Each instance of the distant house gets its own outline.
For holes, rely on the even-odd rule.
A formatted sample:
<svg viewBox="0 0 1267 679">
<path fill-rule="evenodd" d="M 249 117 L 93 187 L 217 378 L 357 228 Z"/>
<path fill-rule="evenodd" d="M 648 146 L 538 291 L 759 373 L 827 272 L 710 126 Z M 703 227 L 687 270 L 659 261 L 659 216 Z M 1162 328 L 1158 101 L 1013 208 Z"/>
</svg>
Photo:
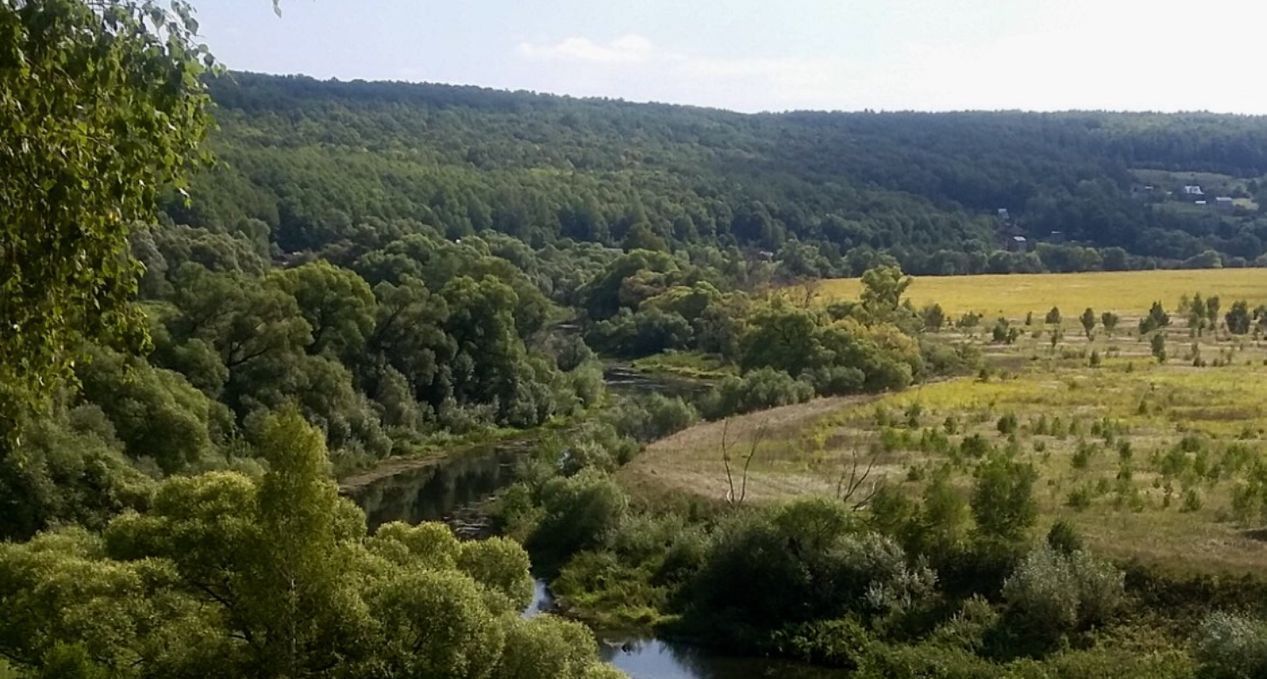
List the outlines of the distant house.
<svg viewBox="0 0 1267 679">
<path fill-rule="evenodd" d="M 1010 221 L 1010 216 L 1009 212 L 1007 208 L 999 208 L 997 211 L 997 215 L 999 219 L 1005 222 Z"/>
<path fill-rule="evenodd" d="M 1009 237 L 1006 241 L 1006 250 L 1013 252 L 1024 252 L 1028 251 L 1029 244 L 1027 238 L 1019 235 Z"/>
<path fill-rule="evenodd" d="M 1048 237 L 1048 241 L 1052 243 L 1063 243 L 1065 240 L 1065 235 L 1063 231 L 1055 230 L 1051 231 Z"/>
<path fill-rule="evenodd" d="M 1233 198 L 1226 196 L 1215 197 L 1215 206 L 1219 211 L 1226 212 L 1233 212 L 1235 205 Z"/>
<path fill-rule="evenodd" d="M 1203 196 L 1204 194 L 1202 188 L 1198 185 L 1184 185 L 1182 192 L 1184 196 Z"/>
<path fill-rule="evenodd" d="M 1207 201 L 1205 200 L 1195 200 L 1194 204 L 1199 206 L 1203 206 L 1207 205 Z"/>
</svg>

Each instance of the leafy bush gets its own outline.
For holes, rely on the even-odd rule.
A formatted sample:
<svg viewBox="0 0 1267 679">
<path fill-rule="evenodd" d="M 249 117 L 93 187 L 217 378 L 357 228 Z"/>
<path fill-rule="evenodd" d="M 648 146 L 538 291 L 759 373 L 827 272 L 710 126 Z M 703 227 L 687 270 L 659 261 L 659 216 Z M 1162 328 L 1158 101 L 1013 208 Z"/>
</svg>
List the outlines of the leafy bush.
<svg viewBox="0 0 1267 679">
<path fill-rule="evenodd" d="M 1098 560 L 1083 551 L 1064 554 L 1044 545 L 1030 552 L 1004 584 L 1003 591 L 1009 614 L 1021 623 L 1027 631 L 1042 638 L 1053 640 L 1062 634 L 1084 629 L 1105 622 L 1124 602 L 1124 575 L 1109 563 Z"/>
<path fill-rule="evenodd" d="M 857 393 L 863 389 L 866 379 L 866 375 L 861 369 L 850 366 L 821 366 L 807 371 L 806 376 L 818 394 L 827 396 Z"/>
<path fill-rule="evenodd" d="M 807 382 L 794 379 L 786 373 L 772 368 L 759 368 L 740 377 L 727 377 L 701 404 L 701 410 L 708 419 L 717 419 L 731 415 L 807 401 L 814 396 L 814 388 Z"/>
<path fill-rule="evenodd" d="M 527 484 L 520 482 L 507 487 L 497 498 L 492 507 L 491 516 L 499 531 L 522 541 L 527 539 L 535 530 L 543 512 L 534 502 L 531 490 Z"/>
<path fill-rule="evenodd" d="M 605 626 L 631 625 L 644 625 L 655 621 L 658 616 L 657 609 L 664 607 L 665 591 L 650 584 L 647 573 L 611 551 L 581 551 L 570 559 L 551 583 L 551 591 L 562 606 L 579 613 L 584 617 Z"/>
<path fill-rule="evenodd" d="M 1015 461 L 1002 454 L 995 453 L 986 459 L 978 468 L 971 500 L 971 506 L 979 536 L 988 540 L 1013 543 L 1023 541 L 1029 529 L 1036 521 L 1037 509 L 1033 495 L 1033 486 L 1038 474 L 1030 464 Z"/>
<path fill-rule="evenodd" d="M 1014 413 L 1007 413 L 1000 418 L 997 423 L 997 428 L 1000 433 L 1006 435 L 1015 433 L 1018 429 L 1018 419 Z"/>
<path fill-rule="evenodd" d="M 645 396 L 625 399 L 620 402 L 619 407 L 612 409 L 608 418 L 619 434 L 641 441 L 651 441 L 659 439 L 686 428 L 698 421 L 699 415 L 693 406 L 678 396 L 666 396 L 657 393 Z"/>
<path fill-rule="evenodd" d="M 920 338 L 920 351 L 927 375 L 948 375 L 967 374 L 979 369 L 982 359 L 981 350 L 975 345 L 968 343 L 960 343 L 952 344 L 927 338 Z"/>
<path fill-rule="evenodd" d="M 46 419 L 27 428 L 24 441 L 14 454 L 0 457 L 0 540 L 29 538 L 39 531 L 59 523 L 79 524 L 96 530 L 104 527 L 111 517 L 127 509 L 143 509 L 148 503 L 153 487 L 153 480 L 129 464 L 107 423 L 96 429 L 58 417 Z"/>
<path fill-rule="evenodd" d="M 1073 525 L 1064 519 L 1060 519 L 1053 523 L 1046 537 L 1046 542 L 1049 547 L 1059 553 L 1068 555 L 1083 549 L 1083 541 L 1081 536 Z"/>
<path fill-rule="evenodd" d="M 1202 676 L 1218 679 L 1224 679 L 1260 677 L 1267 675 L 1267 623 L 1230 612 L 1216 612 L 1208 615 L 1202 622 L 1196 633 L 1194 645 Z"/>
<path fill-rule="evenodd" d="M 625 516 L 628 500 L 623 490 L 605 474 L 593 469 L 586 469 L 572 477 L 556 477 L 545 483 L 540 494 L 540 502 L 544 513 L 528 544 L 533 551 L 541 553 L 547 557 L 560 560 L 577 551 L 603 544 L 617 528 Z"/>
<path fill-rule="evenodd" d="M 804 662 L 831 667 L 854 670 L 866 662 L 865 658 L 874 642 L 865 626 L 856 617 L 848 616 L 842 618 L 809 622 L 786 627 L 778 631 L 773 637 L 772 644 L 779 654 L 796 658 Z"/>
<path fill-rule="evenodd" d="M 978 652 L 984 647 L 986 634 L 998 624 L 1001 618 L 1000 614 L 985 598 L 974 594 L 962 603 L 959 611 L 948 621 L 936 629 L 929 639 L 938 644 Z"/>
<path fill-rule="evenodd" d="M 678 313 L 663 311 L 655 307 L 634 312 L 622 307 L 619 314 L 594 326 L 586 337 L 588 343 L 601 351 L 617 356 L 632 357 L 646 356 L 672 349 L 682 349 L 688 346 L 693 332 L 690 323 Z"/>
<path fill-rule="evenodd" d="M 619 432 L 615 426 L 602 421 L 592 421 L 568 431 L 557 434 L 544 441 L 537 455 L 541 459 L 557 463 L 557 470 L 565 475 L 573 475 L 585 468 L 592 468 L 607 472 L 614 471 L 616 467 L 631 460 L 640 448 L 637 442 Z"/>
<path fill-rule="evenodd" d="M 692 588 L 692 610 L 696 616 L 713 617 L 767 629 L 785 624 L 837 618 L 852 613 L 867 617 L 900 613 L 929 602 L 936 576 L 927 566 L 910 564 L 903 550 L 894 540 L 876 533 L 853 533 L 853 521 L 843 504 L 833 500 L 817 499 L 793 502 L 782 507 L 744 513 L 722 525 Z"/>
<path fill-rule="evenodd" d="M 877 644 L 870 645 L 858 671 L 850 676 L 856 679 L 891 679 L 895 677 L 909 678 L 970 679 L 1003 675 L 1001 668 L 967 650 L 930 643 L 902 644 Z"/>
</svg>

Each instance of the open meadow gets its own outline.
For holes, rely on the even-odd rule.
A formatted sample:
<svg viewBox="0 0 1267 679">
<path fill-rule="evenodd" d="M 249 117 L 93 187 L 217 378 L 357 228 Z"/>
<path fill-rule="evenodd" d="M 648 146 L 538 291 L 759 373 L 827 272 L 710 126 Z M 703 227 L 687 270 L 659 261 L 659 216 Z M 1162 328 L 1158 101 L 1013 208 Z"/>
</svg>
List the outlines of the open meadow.
<svg viewBox="0 0 1267 679">
<path fill-rule="evenodd" d="M 1267 301 L 1267 273 L 1255 270 L 1027 276 L 989 276 L 916 279 L 909 289 L 917 306 L 933 301 L 961 313 L 976 309 L 1011 318 L 1007 340 L 994 335 L 995 315 L 968 327 L 947 327 L 936 334 L 945 340 L 974 345 L 981 351 L 985 368 L 978 375 L 933 382 L 892 394 L 823 399 L 696 426 L 657 442 L 620 472 L 621 483 L 646 502 L 685 496 L 720 502 L 744 481 L 740 464 L 756 444 L 747 481 L 746 503 L 758 503 L 805 495 L 839 495 L 851 478 L 870 468 L 853 501 L 882 483 L 916 500 L 931 480 L 942 474 L 967 498 L 978 463 L 993 449 L 1034 465 L 1041 531 L 1062 517 L 1078 527 L 1098 553 L 1179 572 L 1251 572 L 1267 566 L 1267 457 L 1267 345 L 1256 330 L 1237 336 L 1206 321 L 1193 324 L 1175 307 L 1179 296 L 1219 295 L 1223 314 L 1234 300 L 1246 299 L 1252 307 Z M 1170 325 L 1141 338 L 1137 323 L 1154 300 L 1161 300 L 1171 315 Z M 1124 320 L 1110 334 L 1099 321 L 1087 334 L 1076 316 L 1085 307 L 1119 312 Z M 1166 361 L 1156 360 L 1151 335 L 1164 336 Z M 852 281 L 826 281 L 823 288 L 846 295 Z M 1055 305 L 1064 311 L 1060 323 L 1045 323 L 1044 311 Z M 730 481 L 722 461 L 723 434 L 733 461 Z M 1031 323 L 1019 320 L 1033 310 Z"/>
<path fill-rule="evenodd" d="M 1237 269 L 1164 270 L 1054 274 L 1009 274 L 962 276 L 917 277 L 905 293 L 916 307 L 939 303 L 948 314 L 955 315 L 972 312 L 991 317 L 1001 315 L 1010 319 L 1023 318 L 1029 311 L 1039 316 L 1056 305 L 1067 315 L 1080 313 L 1087 306 L 1099 311 L 1112 311 L 1127 317 L 1138 316 L 1157 300 L 1172 309 L 1182 295 L 1219 295 L 1225 304 L 1244 298 L 1251 307 L 1267 303 L 1267 268 Z M 823 280 L 810 285 L 817 301 L 827 303 L 843 299 L 857 299 L 861 286 L 860 278 Z"/>
</svg>

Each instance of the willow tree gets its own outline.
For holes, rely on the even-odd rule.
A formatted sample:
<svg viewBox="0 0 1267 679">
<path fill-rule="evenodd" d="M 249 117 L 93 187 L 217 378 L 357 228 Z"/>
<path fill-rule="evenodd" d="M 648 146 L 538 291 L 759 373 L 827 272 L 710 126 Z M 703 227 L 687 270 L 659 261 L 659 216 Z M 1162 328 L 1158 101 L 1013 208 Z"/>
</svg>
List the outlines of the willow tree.
<svg viewBox="0 0 1267 679">
<path fill-rule="evenodd" d="M 0 451 L 16 441 L 16 425 L 24 414 L 45 405 L 58 386 L 70 380 L 80 338 L 131 348 L 143 347 L 147 340 L 139 311 L 128 303 L 136 289 L 140 266 L 129 253 L 128 238 L 132 225 L 154 220 L 160 193 L 170 190 L 183 192 L 188 168 L 206 158 L 199 149 L 209 125 L 209 98 L 199 77 L 215 64 L 203 45 L 196 43 L 197 25 L 187 4 L 176 0 L 169 11 L 152 0 L 0 0 L 0 139 Z"/>
</svg>

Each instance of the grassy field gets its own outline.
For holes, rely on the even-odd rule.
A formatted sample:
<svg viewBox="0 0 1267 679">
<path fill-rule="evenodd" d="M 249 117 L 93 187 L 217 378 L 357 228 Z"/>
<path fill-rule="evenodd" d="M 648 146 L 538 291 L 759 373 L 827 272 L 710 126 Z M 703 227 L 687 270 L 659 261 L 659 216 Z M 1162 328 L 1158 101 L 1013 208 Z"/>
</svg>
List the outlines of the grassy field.
<svg viewBox="0 0 1267 679">
<path fill-rule="evenodd" d="M 889 395 L 824 399 L 696 426 L 654 444 L 618 473 L 620 481 L 638 500 L 651 505 L 683 499 L 722 502 L 730 487 L 722 462 L 723 433 L 732 456 L 742 458 L 758 441 L 748 480 L 747 502 L 762 503 L 807 494 L 832 495 L 855 458 L 876 465 L 867 483 L 884 482 L 916 497 L 936 471 L 947 470 L 966 498 L 983 448 L 1006 451 L 1032 463 L 1040 475 L 1035 487 L 1042 517 L 1038 531 L 1063 517 L 1081 528 L 1089 543 L 1103 554 L 1182 572 L 1245 573 L 1267 569 L 1267 340 L 1254 336 L 1232 336 L 1224 329 L 1194 333 L 1174 310 L 1180 294 L 1219 294 L 1225 310 L 1235 298 L 1267 303 L 1267 271 L 1235 270 L 917 279 L 911 290 L 916 300 L 938 299 L 951 310 L 985 309 L 1016 318 L 1033 309 L 1036 319 L 1013 344 L 991 342 L 989 314 L 979 327 L 943 330 L 943 340 L 974 343 L 982 349 L 987 374 L 932 383 Z M 1140 316 L 1155 298 L 1172 310 L 1172 324 L 1166 331 L 1168 361 L 1159 365 L 1131 323 L 1124 321 L 1112 337 L 1100 328 L 1088 339 L 1074 317 L 1081 308 L 1116 309 L 1126 318 Z M 1064 309 L 1063 334 L 1053 348 L 1041 311 L 1054 305 Z M 1014 294 L 1003 299 L 1003 281 Z"/>
<path fill-rule="evenodd" d="M 1183 368 L 1119 362 L 1095 370 L 1063 369 L 1030 372 L 987 382 L 962 378 L 874 398 L 824 399 L 694 427 L 654 444 L 620 472 L 620 481 L 637 497 L 650 504 L 685 495 L 721 501 L 729 488 L 721 459 L 721 438 L 724 430 L 733 456 L 745 456 L 754 440 L 759 440 L 748 482 L 747 501 L 757 503 L 810 494 L 831 495 L 856 456 L 866 464 L 875 456 L 871 480 L 894 484 L 916 498 L 935 469 L 946 466 L 966 497 L 980 453 L 970 452 L 963 440 L 973 437 L 1032 462 L 1040 474 L 1035 490 L 1041 510 L 1041 530 L 1059 517 L 1080 526 L 1090 545 L 1106 555 L 1183 572 L 1249 573 L 1267 566 L 1261 500 L 1240 506 L 1235 498 L 1251 485 L 1267 429 L 1267 368 Z M 1016 417 L 1016 430 L 1000 432 L 1000 419 Z"/>
<path fill-rule="evenodd" d="M 1001 315 L 1011 319 L 1023 318 L 1030 311 L 1040 318 L 1053 306 L 1059 307 L 1065 316 L 1073 317 L 1089 306 L 1098 312 L 1113 311 L 1129 318 L 1141 316 L 1157 300 L 1172 311 L 1182 295 L 1220 295 L 1225 310 L 1235 300 L 1246 299 L 1252 306 L 1267 303 L 1267 269 L 1241 269 L 1171 270 L 1125 272 L 1098 272 L 1067 274 L 1024 274 L 924 277 L 916 277 L 906 294 L 917 307 L 936 302 L 951 316 L 974 311 L 990 317 Z M 859 279 L 832 279 L 816 283 L 816 298 L 824 303 L 842 299 L 857 299 L 861 286 Z"/>
</svg>

